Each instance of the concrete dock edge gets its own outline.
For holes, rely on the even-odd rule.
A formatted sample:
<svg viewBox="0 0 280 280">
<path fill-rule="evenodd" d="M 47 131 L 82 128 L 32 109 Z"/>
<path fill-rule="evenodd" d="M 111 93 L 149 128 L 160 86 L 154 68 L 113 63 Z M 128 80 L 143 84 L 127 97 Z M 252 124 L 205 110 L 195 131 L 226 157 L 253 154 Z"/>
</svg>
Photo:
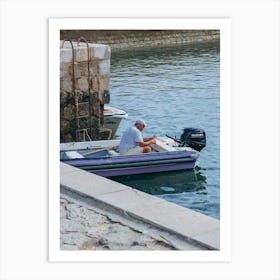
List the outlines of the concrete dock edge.
<svg viewBox="0 0 280 280">
<path fill-rule="evenodd" d="M 202 250 L 220 250 L 220 221 L 195 211 L 182 207 L 159 198 L 142 192 L 100 176 L 84 171 L 61 162 L 60 165 L 60 184 L 63 191 L 76 193 L 81 197 L 103 209 L 139 223 L 146 224 L 153 228 L 166 233 L 170 236 L 185 242 Z"/>
</svg>

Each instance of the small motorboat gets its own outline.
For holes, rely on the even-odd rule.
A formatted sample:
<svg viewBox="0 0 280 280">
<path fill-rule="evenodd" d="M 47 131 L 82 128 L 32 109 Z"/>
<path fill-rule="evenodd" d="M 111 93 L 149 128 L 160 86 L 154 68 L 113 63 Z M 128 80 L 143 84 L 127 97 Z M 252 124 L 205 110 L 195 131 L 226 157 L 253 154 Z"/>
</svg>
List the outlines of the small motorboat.
<svg viewBox="0 0 280 280">
<path fill-rule="evenodd" d="M 120 124 L 121 120 L 128 117 L 128 114 L 124 111 L 117 108 L 112 107 L 105 105 L 104 108 L 104 126 L 107 128 L 111 129 L 112 133 L 111 135 L 111 139 L 114 138 L 116 132 Z"/>
<path fill-rule="evenodd" d="M 60 160 L 65 163 L 102 176 L 107 177 L 126 175 L 149 173 L 161 172 L 179 170 L 186 170 L 193 169 L 199 156 L 200 152 L 206 145 L 206 136 L 204 130 L 192 128 L 185 128 L 180 139 L 174 138 L 167 135 L 163 137 L 157 137 L 156 144 L 151 144 L 152 152 L 135 155 L 119 155 L 118 148 L 120 140 L 107 140 L 80 142 L 60 143 Z"/>
</svg>

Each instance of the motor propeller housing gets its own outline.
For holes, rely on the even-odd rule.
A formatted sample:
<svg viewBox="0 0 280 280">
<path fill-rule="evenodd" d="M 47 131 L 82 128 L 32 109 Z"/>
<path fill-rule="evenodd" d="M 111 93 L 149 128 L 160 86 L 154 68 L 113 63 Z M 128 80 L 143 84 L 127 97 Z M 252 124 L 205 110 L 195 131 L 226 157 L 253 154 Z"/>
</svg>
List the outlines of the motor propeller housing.
<svg viewBox="0 0 280 280">
<path fill-rule="evenodd" d="M 199 153 L 206 145 L 206 134 L 204 130 L 203 129 L 195 128 L 185 128 L 184 127 L 183 132 L 180 138 L 180 145 L 183 146 L 187 146 L 192 148 L 198 151 Z"/>
</svg>

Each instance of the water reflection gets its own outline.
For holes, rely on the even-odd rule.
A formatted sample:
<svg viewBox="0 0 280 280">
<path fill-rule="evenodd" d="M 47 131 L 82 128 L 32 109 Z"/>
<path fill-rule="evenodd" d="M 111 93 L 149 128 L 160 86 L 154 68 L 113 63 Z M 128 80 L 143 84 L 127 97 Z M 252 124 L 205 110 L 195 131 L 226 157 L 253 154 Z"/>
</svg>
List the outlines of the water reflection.
<svg viewBox="0 0 280 280">
<path fill-rule="evenodd" d="M 157 173 L 147 174 L 142 174 L 126 176 L 121 176 L 110 178 L 113 180 L 124 184 L 132 187 L 141 191 L 154 195 L 171 194 L 175 194 L 187 192 L 196 192 L 200 191 L 205 190 L 206 186 L 206 177 L 198 170 L 191 170 L 187 171 L 177 171 Z"/>
</svg>

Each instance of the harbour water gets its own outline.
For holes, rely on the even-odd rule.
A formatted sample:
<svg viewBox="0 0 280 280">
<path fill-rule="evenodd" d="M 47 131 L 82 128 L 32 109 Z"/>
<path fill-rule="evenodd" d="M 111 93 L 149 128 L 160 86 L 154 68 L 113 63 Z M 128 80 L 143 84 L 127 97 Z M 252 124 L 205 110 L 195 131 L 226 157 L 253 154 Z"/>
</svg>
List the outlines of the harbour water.
<svg viewBox="0 0 280 280">
<path fill-rule="evenodd" d="M 148 125 L 143 132 L 143 137 L 148 137 L 154 134 L 163 136 L 167 134 L 172 136 L 180 137 L 183 127 L 190 127 L 201 128 L 206 131 L 207 145 L 202 151 L 196 167 L 194 171 L 182 171 L 159 174 L 151 174 L 117 177 L 112 179 L 185 207 L 195 210 L 218 219 L 220 218 L 220 105 L 220 52 L 218 43 L 202 43 L 168 47 L 159 47 L 151 49 L 145 49 L 112 53 L 111 58 L 111 71 L 110 86 L 111 98 L 110 105 L 127 111 L 129 115 L 128 119 L 123 120 L 116 134 L 116 138 L 120 138 L 125 129 L 134 124 L 135 119 L 144 118 Z"/>
</svg>

